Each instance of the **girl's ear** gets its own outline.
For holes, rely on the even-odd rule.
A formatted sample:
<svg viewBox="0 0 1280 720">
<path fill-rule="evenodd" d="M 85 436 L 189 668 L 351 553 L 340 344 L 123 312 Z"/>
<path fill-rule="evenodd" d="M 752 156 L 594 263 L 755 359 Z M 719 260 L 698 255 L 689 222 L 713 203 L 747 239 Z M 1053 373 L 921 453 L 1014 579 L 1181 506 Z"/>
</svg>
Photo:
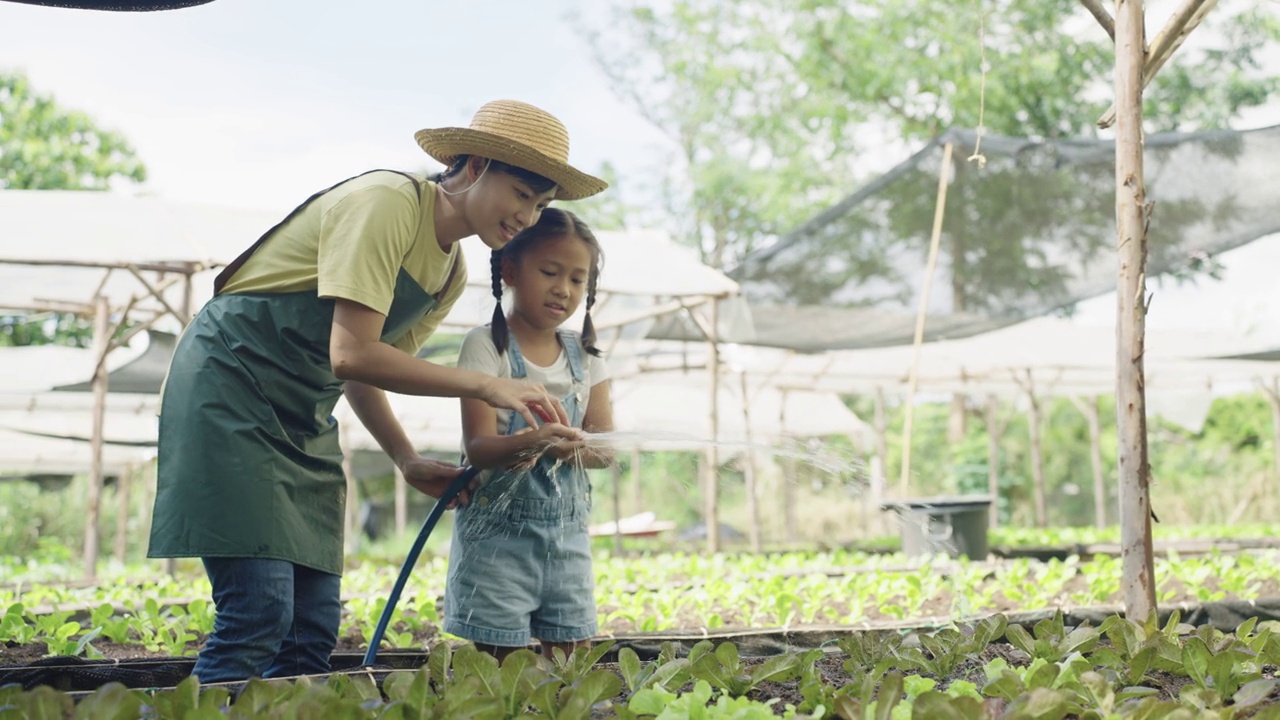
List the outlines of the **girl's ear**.
<svg viewBox="0 0 1280 720">
<path fill-rule="evenodd" d="M 485 158 L 472 155 L 468 157 L 467 164 L 467 178 L 469 182 L 476 182 L 484 171 L 489 161 Z"/>
<path fill-rule="evenodd" d="M 501 276 L 504 283 L 511 287 L 515 287 L 516 265 L 510 258 L 503 258 L 501 262 L 502 264 Z"/>
</svg>

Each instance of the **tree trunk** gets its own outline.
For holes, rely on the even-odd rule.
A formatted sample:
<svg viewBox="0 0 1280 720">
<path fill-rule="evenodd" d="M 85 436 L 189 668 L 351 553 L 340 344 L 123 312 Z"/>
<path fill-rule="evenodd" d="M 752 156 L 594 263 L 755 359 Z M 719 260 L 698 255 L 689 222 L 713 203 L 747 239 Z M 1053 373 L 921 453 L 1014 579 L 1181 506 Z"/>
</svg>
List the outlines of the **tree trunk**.
<svg viewBox="0 0 1280 720">
<path fill-rule="evenodd" d="M 989 516 L 989 528 L 994 529 L 998 528 L 1000 523 L 999 504 L 1000 495 L 999 478 L 1000 463 L 999 450 L 999 441 L 1002 430 L 999 426 L 998 412 L 999 408 L 998 398 L 994 395 L 988 395 L 985 411 L 986 430 L 988 438 L 987 460 L 988 478 L 988 492 L 992 499 Z"/>
<path fill-rule="evenodd" d="M 104 471 L 102 460 L 104 419 L 108 385 L 106 357 L 110 347 L 109 305 L 105 296 L 99 295 L 95 298 L 95 309 L 93 325 L 93 351 L 92 356 L 95 360 L 92 388 L 93 393 L 90 472 L 88 480 L 84 544 L 83 548 L 85 580 L 91 582 L 96 581 L 96 566 L 100 550 L 99 520 Z"/>
<path fill-rule="evenodd" d="M 1116 202 L 1118 258 L 1117 351 L 1117 384 L 1116 391 L 1122 570 L 1122 591 L 1127 617 L 1140 623 L 1156 610 L 1151 534 L 1151 514 L 1143 363 L 1146 303 L 1145 279 L 1147 206 L 1143 162 L 1142 93 L 1145 52 L 1144 10 L 1142 0 L 1117 0 L 1115 16 L 1116 50 L 1115 88 L 1117 116 L 1116 133 Z"/>
</svg>

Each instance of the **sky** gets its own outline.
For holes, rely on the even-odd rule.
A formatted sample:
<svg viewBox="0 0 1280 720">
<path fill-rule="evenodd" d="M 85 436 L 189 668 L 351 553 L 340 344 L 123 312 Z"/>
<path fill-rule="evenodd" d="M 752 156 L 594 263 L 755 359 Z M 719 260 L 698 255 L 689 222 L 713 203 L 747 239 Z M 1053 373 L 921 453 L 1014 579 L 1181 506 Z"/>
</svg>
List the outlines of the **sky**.
<svg viewBox="0 0 1280 720">
<path fill-rule="evenodd" d="M 115 13 L 49 8 L 0 1 L 0 70 L 25 72 L 36 91 L 53 95 L 61 106 L 85 110 L 103 127 L 120 131 L 131 141 L 150 174 L 144 190 L 170 198 L 267 209 L 286 208 L 341 179 L 378 166 L 420 171 L 439 167 L 415 145 L 414 132 L 427 126 L 466 126 L 475 110 L 490 99 L 511 98 L 533 103 L 561 118 L 571 133 L 571 163 L 590 173 L 609 161 L 626 177 L 643 177 L 670 148 L 663 134 L 613 94 L 569 18 L 572 12 L 599 12 L 591 0 L 470 0 L 448 3 L 431 0 L 369 0 L 359 3 L 310 0 L 217 0 L 203 6 L 155 13 Z"/>
</svg>

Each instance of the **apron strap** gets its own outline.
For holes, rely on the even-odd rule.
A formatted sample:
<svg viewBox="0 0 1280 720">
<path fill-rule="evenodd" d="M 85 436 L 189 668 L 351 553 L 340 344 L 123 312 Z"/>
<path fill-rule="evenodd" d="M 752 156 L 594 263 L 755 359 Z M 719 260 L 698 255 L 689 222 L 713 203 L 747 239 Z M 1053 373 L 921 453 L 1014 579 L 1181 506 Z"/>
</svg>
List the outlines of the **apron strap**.
<svg viewBox="0 0 1280 720">
<path fill-rule="evenodd" d="M 351 180 L 376 172 L 391 172 L 402 175 L 410 180 L 413 184 L 420 203 L 421 187 L 419 180 L 408 173 L 397 170 L 374 169 L 343 180 L 325 189 L 315 193 L 295 208 L 282 220 L 268 230 L 246 250 L 221 270 L 214 280 L 214 295 L 219 294 L 224 286 L 254 253 L 279 229 L 299 214 L 313 201 L 328 192 Z"/>
<path fill-rule="evenodd" d="M 450 268 L 449 273 L 440 291 L 433 296 L 437 308 L 450 289 L 455 279 L 462 255 L 462 251 L 459 246 L 455 252 Z"/>
</svg>

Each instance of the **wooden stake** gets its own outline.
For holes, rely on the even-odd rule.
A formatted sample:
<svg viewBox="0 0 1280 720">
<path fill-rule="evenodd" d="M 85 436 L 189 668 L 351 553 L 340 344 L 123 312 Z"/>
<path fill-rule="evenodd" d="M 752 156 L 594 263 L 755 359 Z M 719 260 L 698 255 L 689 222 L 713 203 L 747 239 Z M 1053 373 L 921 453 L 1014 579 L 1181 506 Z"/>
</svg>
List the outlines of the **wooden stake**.
<svg viewBox="0 0 1280 720">
<path fill-rule="evenodd" d="M 875 437 L 875 449 L 871 461 L 870 475 L 871 485 L 871 499 L 874 507 L 875 527 L 879 533 L 887 530 L 884 520 L 884 514 L 881 508 L 886 488 L 888 447 L 887 446 L 887 426 L 884 390 L 877 386 L 874 397 L 874 409 L 873 426 Z"/>
<path fill-rule="evenodd" d="M 753 552 L 759 552 L 761 548 L 761 531 L 756 482 L 756 469 L 752 441 L 747 377 L 745 372 L 740 372 L 740 378 L 741 396 L 746 446 L 743 462 L 744 481 L 747 507 L 749 518 L 749 535 L 750 545 Z"/>
<path fill-rule="evenodd" d="M 1026 383 L 1024 387 L 1029 401 L 1028 422 L 1029 429 L 1030 455 L 1033 483 L 1035 519 L 1037 527 L 1047 527 L 1047 511 L 1046 488 L 1042 447 L 1042 426 L 1043 422 L 1040 402 L 1035 390 L 1034 383 L 1030 370 L 1025 370 Z"/>
<path fill-rule="evenodd" d="M 720 356 L 717 337 L 719 325 L 718 309 L 719 301 L 715 300 L 710 303 L 709 341 L 709 361 L 710 407 L 709 411 L 710 441 L 705 453 L 706 461 L 706 481 L 704 497 L 704 517 L 706 529 L 706 548 L 708 553 L 716 553 L 720 550 L 718 492 L 718 480 L 719 458 L 718 446 L 719 416 L 718 396 L 720 361 Z"/>
<path fill-rule="evenodd" d="M 116 488 L 117 509 L 114 554 L 121 566 L 126 565 L 128 545 L 127 537 L 129 514 L 129 494 L 132 477 L 136 470 L 134 466 L 126 466 L 117 477 Z"/>
<path fill-rule="evenodd" d="M 1095 528 L 1102 529 L 1107 528 L 1107 498 L 1106 479 L 1101 455 L 1100 438 L 1100 419 L 1098 401 L 1095 397 L 1086 402 L 1077 397 L 1072 397 L 1071 401 L 1086 419 L 1090 441 L 1090 456 L 1093 479 L 1093 487 L 1095 522 Z"/>
<path fill-rule="evenodd" d="M 614 553 L 621 556 L 623 549 L 623 542 L 620 524 L 621 518 L 621 480 L 622 476 L 620 464 L 616 461 L 611 463 L 609 467 L 613 490 L 614 539 Z"/>
<path fill-rule="evenodd" d="M 645 503 L 644 494 L 641 482 L 641 472 L 640 468 L 641 456 L 639 446 L 632 448 L 630 469 L 633 486 L 633 498 L 634 512 L 637 514 L 644 511 Z"/>
<path fill-rule="evenodd" d="M 100 536 L 99 523 L 101 494 L 103 483 L 103 432 L 108 379 L 106 361 L 106 353 L 110 345 L 109 324 L 110 309 L 105 295 L 98 295 L 95 299 L 95 309 L 93 325 L 93 341 L 95 364 L 92 386 L 93 396 L 90 473 L 88 481 L 84 545 L 84 579 L 88 582 L 96 581 L 96 566 L 100 550 Z"/>
<path fill-rule="evenodd" d="M 1279 490 L 1280 488 L 1280 377 L 1273 377 L 1270 386 L 1260 383 L 1262 389 L 1269 402 L 1272 416 L 1274 468 Z"/>
<path fill-rule="evenodd" d="M 1116 392 L 1121 536 L 1122 592 L 1127 618 L 1142 623 L 1156 611 L 1151 532 L 1151 514 L 1144 381 L 1146 225 L 1147 217 L 1143 159 L 1142 99 L 1144 56 L 1144 13 L 1142 0 L 1116 0 L 1116 32 L 1115 100 L 1117 112 L 1116 137 L 1116 199 L 1118 270 L 1117 339 L 1116 353 L 1117 383 Z"/>
<path fill-rule="evenodd" d="M 986 430 L 988 438 L 987 454 L 988 458 L 988 492 L 992 498 L 989 515 L 989 528 L 994 529 L 999 528 L 999 500 L 1000 496 L 999 477 L 1000 464 L 999 457 L 999 442 L 1002 429 L 998 420 L 999 401 L 996 395 L 988 395 L 985 411 Z"/>
<path fill-rule="evenodd" d="M 930 294 L 939 251 L 953 149 L 953 144 L 949 142 L 944 145 L 936 200 L 934 221 L 923 286 L 918 311 L 913 346 L 913 359 L 909 374 L 904 416 L 902 460 L 899 495 L 905 498 L 909 492 L 910 467 L 914 412 L 914 397 L 916 389 L 919 363 Z"/>
</svg>

